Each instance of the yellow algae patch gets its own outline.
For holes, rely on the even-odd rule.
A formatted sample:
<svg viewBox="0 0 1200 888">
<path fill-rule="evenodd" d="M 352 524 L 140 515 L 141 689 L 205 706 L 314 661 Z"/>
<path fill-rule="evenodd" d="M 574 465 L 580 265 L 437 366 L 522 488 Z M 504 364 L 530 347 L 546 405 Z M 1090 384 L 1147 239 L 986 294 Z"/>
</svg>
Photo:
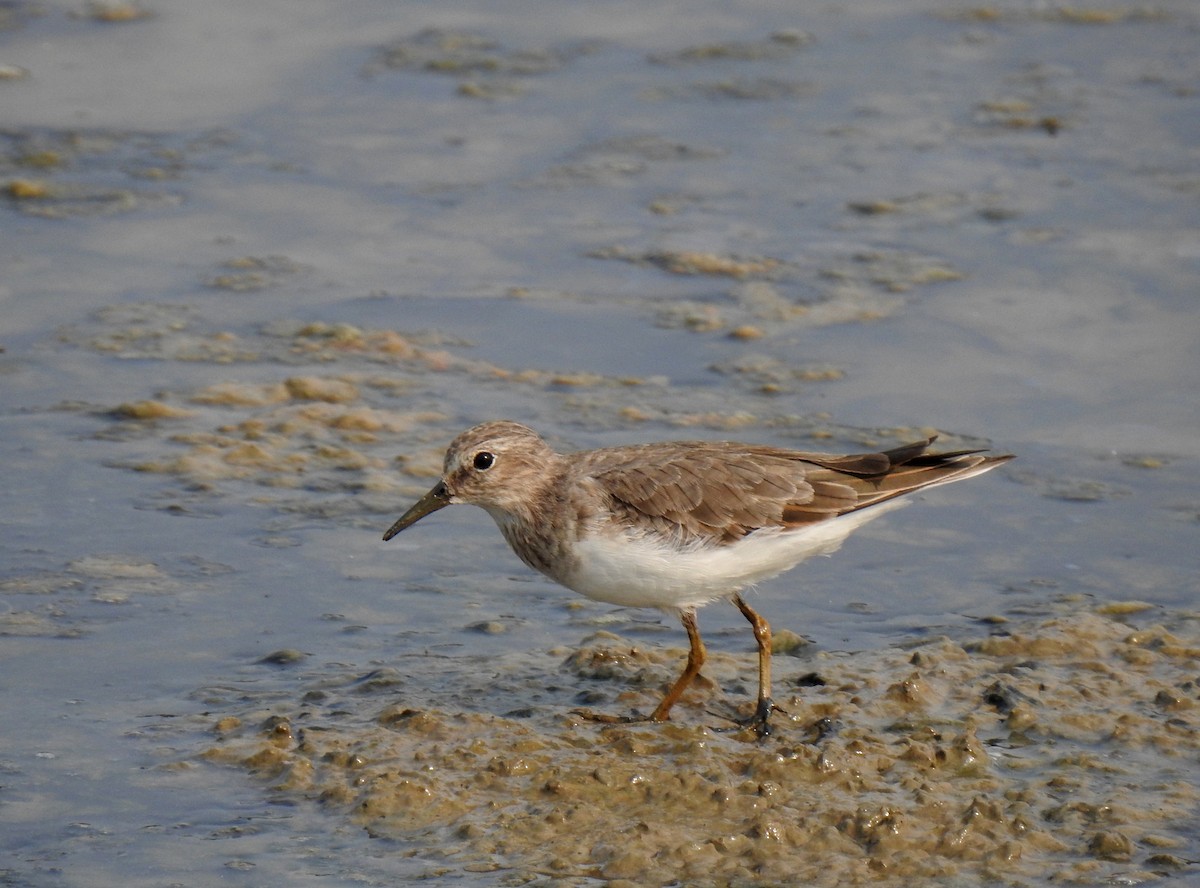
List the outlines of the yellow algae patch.
<svg viewBox="0 0 1200 888">
<path fill-rule="evenodd" d="M 398 411 L 366 407 L 353 407 L 327 400 L 291 399 L 291 390 L 313 398 L 347 396 L 353 384 L 341 379 L 297 378 L 277 386 L 238 386 L 225 384 L 207 389 L 192 398 L 197 402 L 222 406 L 265 405 L 267 409 L 247 418 L 219 425 L 212 431 L 183 432 L 169 436 L 170 443 L 189 447 L 186 453 L 168 458 L 146 459 L 129 465 L 139 471 L 185 475 L 202 482 L 228 478 L 249 480 L 271 486 L 296 486 L 295 475 L 317 472 L 366 472 L 386 469 L 392 453 L 380 457 L 358 448 L 377 443 L 382 436 L 401 436 L 427 424 L 441 422 L 446 417 L 434 411 Z M 348 485 L 373 489 L 394 489 L 396 481 L 364 476 L 355 481 L 334 481 L 334 486 Z M 284 404 L 274 404 L 282 396 L 288 396 Z"/>
<path fill-rule="evenodd" d="M 1112 602 L 1102 605 L 1097 608 L 1098 613 L 1117 616 L 1134 614 L 1145 611 L 1154 609 L 1155 605 L 1143 601 L 1133 600 L 1126 601 Z"/>
<path fill-rule="evenodd" d="M 742 279 L 766 277 L 770 278 L 794 272 L 794 268 L 781 260 L 770 257 L 746 257 L 701 251 L 679 250 L 666 250 L 642 252 L 619 246 L 613 246 L 592 251 L 588 255 L 595 258 L 620 260 L 646 266 L 654 266 L 674 274 L 685 275 L 705 275 Z"/>
<path fill-rule="evenodd" d="M 106 23 L 123 23 L 141 20 L 152 17 L 154 13 L 135 3 L 123 2 L 114 2 L 94 0 L 88 4 L 86 15 L 93 20 Z"/>
<path fill-rule="evenodd" d="M 1045 21 L 1054 23 L 1088 25 L 1108 25 L 1131 21 L 1163 21 L 1171 14 L 1152 5 L 1107 8 L 1047 5 L 1004 10 L 994 6 L 973 7 L 938 14 L 945 19 L 987 22 L 1008 22 Z"/>
<path fill-rule="evenodd" d="M 225 382 L 208 386 L 192 395 L 189 399 L 192 403 L 232 406 L 262 406 L 286 401 L 290 396 L 288 388 L 283 383 L 263 385 L 229 382 Z"/>
<path fill-rule="evenodd" d="M 376 432 L 386 430 L 397 431 L 405 427 L 389 421 L 389 417 L 385 416 L 385 412 L 371 408 L 361 408 L 337 414 L 329 423 L 331 427 L 341 430 Z"/>
<path fill-rule="evenodd" d="M 550 375 L 547 379 L 548 384 L 557 386 L 572 387 L 589 387 L 600 383 L 605 379 L 601 375 L 587 372 L 575 372 L 571 373 L 558 373 Z"/>
<path fill-rule="evenodd" d="M 759 416 L 747 412 L 729 413 L 704 412 L 700 413 L 681 413 L 667 418 L 671 425 L 678 428 L 692 428 L 699 427 L 722 430 L 733 430 L 757 425 L 761 420 Z"/>
<path fill-rule="evenodd" d="M 257 443 L 247 442 L 234 445 L 223 452 L 222 460 L 234 466 L 249 466 L 262 467 L 274 465 L 276 461 L 276 455 L 274 451 Z"/>
<path fill-rule="evenodd" d="M 365 330 L 347 323 L 313 322 L 302 326 L 290 333 L 291 348 L 294 353 L 314 355 L 322 359 L 332 359 L 339 353 L 356 353 L 394 360 L 427 360 L 435 363 L 446 358 L 445 353 L 430 350 L 419 345 L 410 337 L 398 331 L 385 329 L 379 330 Z"/>
<path fill-rule="evenodd" d="M 343 403 L 359 399 L 359 390 L 354 384 L 340 379 L 309 376 L 301 377 L 291 377 L 284 381 L 284 385 L 289 395 L 294 399 Z"/>
<path fill-rule="evenodd" d="M 113 414 L 120 418 L 139 420 L 175 419 L 192 417 L 194 413 L 186 409 L 175 407 L 158 400 L 141 400 L 141 401 L 122 403 L 113 410 Z"/>
<path fill-rule="evenodd" d="M 129 465 L 136 471 L 186 476 L 197 481 L 206 481 L 260 477 L 268 472 L 295 471 L 302 467 L 302 461 L 298 464 L 293 457 L 281 458 L 273 450 L 258 444 L 238 442 L 230 442 L 224 446 L 213 443 L 197 443 L 186 453 L 173 458 L 144 460 Z"/>
<path fill-rule="evenodd" d="M 161 578 L 165 575 L 155 563 L 118 555 L 95 555 L 81 557 L 70 562 L 67 567 L 70 572 L 96 578 L 121 579 L 133 579 Z"/>
<path fill-rule="evenodd" d="M 434 412 L 400 412 L 376 408 L 362 407 L 339 413 L 330 420 L 331 427 L 340 430 L 357 430 L 375 432 L 402 433 L 417 427 L 443 421 L 447 418 L 442 414 Z"/>
<path fill-rule="evenodd" d="M 767 334 L 758 326 L 744 324 L 736 327 L 732 330 L 728 334 L 731 339 L 746 341 L 762 338 Z"/>
<path fill-rule="evenodd" d="M 742 278 L 767 274 L 778 268 L 781 264 L 778 260 L 770 258 L 741 258 L 710 253 L 690 251 L 654 253 L 650 259 L 671 273 L 691 275 L 717 275 Z"/>
<path fill-rule="evenodd" d="M 130 468 L 139 472 L 151 472 L 169 475 L 186 475 L 192 479 L 208 481 L 232 478 L 245 478 L 252 473 L 252 469 L 245 466 L 238 467 L 226 460 L 227 450 L 208 444 L 196 445 L 185 454 L 164 460 L 145 460 L 131 464 Z"/>
<path fill-rule="evenodd" d="M 233 292 L 246 292 L 264 289 L 278 285 L 287 276 L 302 270 L 304 267 L 284 256 L 270 256 L 264 257 L 246 256 L 224 262 L 224 266 L 230 272 L 214 276 L 207 281 L 208 286 Z"/>
<path fill-rule="evenodd" d="M 330 445 L 319 445 L 314 452 L 316 457 L 341 469 L 354 470 L 362 470 L 374 464 L 372 460 L 360 452 L 349 448 Z"/>
<path fill-rule="evenodd" d="M 444 448 L 428 448 L 410 453 L 399 454 L 392 461 L 393 465 L 401 472 L 411 477 L 424 478 L 433 478 L 439 476 L 443 469 Z"/>
<path fill-rule="evenodd" d="M 1149 455 L 1130 455 L 1121 459 L 1124 465 L 1140 468 L 1151 469 L 1160 469 L 1165 467 L 1170 464 L 1170 460 L 1164 457 Z"/>
<path fill-rule="evenodd" d="M 653 414 L 639 407 L 633 406 L 623 406 L 617 412 L 618 417 L 627 422 L 639 423 L 649 421 L 653 418 Z"/>
<path fill-rule="evenodd" d="M 1104 9 L 1088 7 L 1056 6 L 1058 7 L 1039 9 L 1036 14 L 1044 19 L 1072 24 L 1099 25 L 1113 24 L 1131 20 L 1141 20 L 1145 21 L 1160 20 L 1167 14 L 1153 6 Z"/>
<path fill-rule="evenodd" d="M 8 182 L 7 189 L 10 197 L 19 200 L 41 199 L 48 196 L 51 191 L 45 182 L 39 180 L 25 179 L 13 179 Z"/>
</svg>

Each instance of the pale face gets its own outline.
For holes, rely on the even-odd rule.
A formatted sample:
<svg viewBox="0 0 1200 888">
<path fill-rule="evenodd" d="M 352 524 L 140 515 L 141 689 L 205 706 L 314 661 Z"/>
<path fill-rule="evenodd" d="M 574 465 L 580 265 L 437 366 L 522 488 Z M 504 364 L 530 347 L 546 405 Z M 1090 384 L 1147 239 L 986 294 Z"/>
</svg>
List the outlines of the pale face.
<svg viewBox="0 0 1200 888">
<path fill-rule="evenodd" d="M 559 458 L 535 432 L 520 424 L 507 421 L 482 423 L 460 434 L 451 444 L 446 454 L 442 480 L 391 527 L 383 539 L 390 539 L 426 515 L 452 504 L 473 504 L 494 514 L 513 515 L 525 511 L 530 491 L 538 486 L 550 463 Z"/>
</svg>

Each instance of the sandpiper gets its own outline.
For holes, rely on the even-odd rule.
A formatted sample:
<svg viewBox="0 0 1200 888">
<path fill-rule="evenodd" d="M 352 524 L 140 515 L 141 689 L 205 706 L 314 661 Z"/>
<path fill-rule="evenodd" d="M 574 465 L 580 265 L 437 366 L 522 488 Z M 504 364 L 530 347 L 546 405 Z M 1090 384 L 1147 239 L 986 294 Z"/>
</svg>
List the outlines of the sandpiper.
<svg viewBox="0 0 1200 888">
<path fill-rule="evenodd" d="M 729 599 L 752 625 L 758 649 L 759 687 L 754 715 L 739 722 L 766 736 L 771 712 L 771 627 L 740 596 L 746 587 L 791 568 L 812 555 L 833 553 L 854 529 L 905 501 L 900 498 L 914 491 L 975 476 L 1011 460 L 1011 455 L 987 455 L 977 450 L 935 454 L 927 452 L 935 437 L 877 453 L 838 455 L 728 442 L 689 441 L 652 443 L 559 454 L 528 426 L 504 420 L 483 423 L 461 433 L 447 448 L 442 479 L 386 531 L 387 541 L 425 516 L 450 504 L 472 504 L 487 510 L 516 554 L 529 566 L 588 598 L 621 606 L 657 608 L 677 612 L 691 642 L 686 667 L 651 714 L 611 716 L 582 712 L 589 719 L 608 722 L 667 721 L 670 711 L 706 661 L 706 651 L 697 628 L 696 609 L 716 599 Z"/>
</svg>

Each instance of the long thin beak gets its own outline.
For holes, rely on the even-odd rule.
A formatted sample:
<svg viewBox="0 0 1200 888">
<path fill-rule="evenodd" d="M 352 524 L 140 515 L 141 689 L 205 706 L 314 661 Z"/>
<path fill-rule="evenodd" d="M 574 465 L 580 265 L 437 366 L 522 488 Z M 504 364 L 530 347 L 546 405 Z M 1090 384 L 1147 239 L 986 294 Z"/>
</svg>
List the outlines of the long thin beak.
<svg viewBox="0 0 1200 888">
<path fill-rule="evenodd" d="M 383 540 L 387 541 L 425 516 L 438 510 L 450 504 L 450 494 L 444 482 L 439 483 L 416 503 L 393 524 L 383 536 Z"/>
</svg>

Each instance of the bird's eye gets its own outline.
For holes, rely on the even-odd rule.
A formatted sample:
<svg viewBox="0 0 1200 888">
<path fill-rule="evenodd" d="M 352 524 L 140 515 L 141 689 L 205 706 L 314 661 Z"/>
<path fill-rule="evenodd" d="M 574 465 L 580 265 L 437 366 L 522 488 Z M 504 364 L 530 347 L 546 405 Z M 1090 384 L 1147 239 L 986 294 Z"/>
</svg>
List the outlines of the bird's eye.
<svg viewBox="0 0 1200 888">
<path fill-rule="evenodd" d="M 495 463 L 495 456 L 491 452 L 481 451 L 475 455 L 473 462 L 474 468 L 481 471 L 489 469 Z"/>
</svg>

